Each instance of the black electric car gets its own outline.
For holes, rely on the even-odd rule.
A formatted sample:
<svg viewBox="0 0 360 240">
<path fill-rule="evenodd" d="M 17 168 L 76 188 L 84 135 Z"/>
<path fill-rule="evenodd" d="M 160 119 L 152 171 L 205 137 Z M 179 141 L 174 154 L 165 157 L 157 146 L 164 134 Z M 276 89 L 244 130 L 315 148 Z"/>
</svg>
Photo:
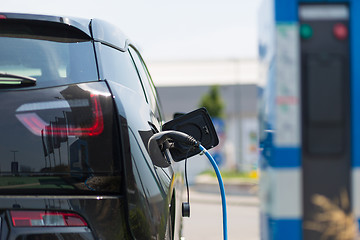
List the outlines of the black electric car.
<svg viewBox="0 0 360 240">
<path fill-rule="evenodd" d="M 0 183 L 0 239 L 67 239 L 178 239 L 179 224 L 177 226 L 178 208 L 176 185 L 181 183 L 170 164 L 171 154 L 166 157 L 160 151 L 159 157 L 163 164 L 155 164 L 147 149 L 149 137 L 162 129 L 162 115 L 157 94 L 146 66 L 139 52 L 115 26 L 97 19 L 90 20 L 51 16 L 9 13 L 0 13 Z"/>
</svg>

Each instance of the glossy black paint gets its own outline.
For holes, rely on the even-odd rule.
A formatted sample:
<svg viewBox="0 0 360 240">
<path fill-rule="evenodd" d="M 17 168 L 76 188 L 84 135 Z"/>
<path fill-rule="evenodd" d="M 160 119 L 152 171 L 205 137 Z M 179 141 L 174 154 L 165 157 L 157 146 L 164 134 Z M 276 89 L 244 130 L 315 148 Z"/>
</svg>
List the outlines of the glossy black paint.
<svg viewBox="0 0 360 240">
<path fill-rule="evenodd" d="M 102 42 L 119 50 L 125 52 L 129 43 L 129 41 L 120 29 L 119 29 L 115 26 L 105 21 L 98 19 L 92 19 L 91 22 L 91 30 L 93 39 L 96 41 Z"/>
<path fill-rule="evenodd" d="M 71 27 L 78 29 L 82 31 L 89 36 L 90 36 L 89 21 L 91 20 L 76 18 L 71 18 L 58 16 L 44 15 L 29 14 L 15 13 L 9 13 L 5 12 L 0 14 L 6 16 L 7 19 L 18 20 L 25 20 L 42 22 L 42 24 L 53 23 L 65 24 Z"/>
<path fill-rule="evenodd" d="M 31 85 L 31 88 L 36 88 L 58 86 L 66 84 L 94 81 L 98 80 L 98 74 L 95 55 L 93 48 L 93 42 L 90 37 L 80 30 L 65 24 L 61 23 L 34 21 L 28 21 L 13 19 L 0 19 L 0 72 L 5 73 L 10 73 L 36 79 L 36 86 Z M 7 88 L 2 86 L 0 88 Z"/>
<path fill-rule="evenodd" d="M 171 201 L 173 188 L 171 184 L 173 176 L 173 171 L 171 167 L 165 168 L 159 168 L 155 167 L 140 134 L 143 131 L 153 131 L 153 126 L 149 106 L 143 99 L 142 93 L 131 91 L 126 87 L 114 81 L 107 80 L 115 100 L 117 106 L 119 106 L 119 112 L 124 112 L 125 117 L 121 116 L 120 118 L 123 141 L 126 153 L 131 153 L 124 157 L 125 171 L 125 178 L 127 191 L 128 211 L 130 228 L 135 238 L 140 238 L 144 234 L 150 239 L 159 235 L 164 237 L 170 213 L 169 205 Z M 126 139 L 130 139 L 128 143 Z"/>
<path fill-rule="evenodd" d="M 146 139 L 162 129 L 161 106 L 149 73 L 138 51 L 116 27 L 100 20 L 71 19 L 62 17 L 5 13 L 0 13 L 8 17 L 7 21 L 12 20 L 22 22 L 30 21 L 48 27 L 54 23 L 79 30 L 87 36 L 86 42 L 92 45 L 88 50 L 88 58 L 93 59 L 96 64 L 86 64 L 88 71 L 97 74 L 96 78 L 83 76 L 69 82 L 56 81 L 48 85 L 42 85 L 41 80 L 36 87 L 8 89 L 0 91 L 0 104 L 3 114 L 0 120 L 2 134 L 0 138 L 0 216 L 2 230 L 0 239 L 47 239 L 58 239 L 55 233 L 66 235 L 66 239 L 79 239 L 81 234 L 97 239 L 176 239 L 179 235 L 179 207 L 182 202 L 175 199 L 183 195 L 174 188 L 182 184 L 181 174 L 175 173 L 171 165 L 162 168 L 153 165 L 159 159 L 151 159 L 147 151 Z M 14 228 L 7 214 L 10 209 L 37 210 L 45 209 L 78 213 L 87 221 L 88 227 L 68 229 L 52 227 Z M 36 114 L 35 120 L 30 120 L 25 117 L 18 119 L 17 114 Z M 103 119 L 103 128 L 99 127 L 93 119 Z M 95 134 L 82 135 L 77 132 L 80 127 L 83 132 L 95 132 Z M 160 154 L 158 157 L 169 162 L 173 161 Z M 14 153 L 16 165 L 10 162 Z M 64 124 L 62 117 L 69 111 Z M 40 120 L 49 124 L 45 126 L 39 124 Z M 35 185 L 27 183 L 29 177 Z M 57 141 L 47 141 L 46 136 Z M 22 147 L 18 149 L 15 142 Z M 9 181 L 10 177 L 17 181 Z M 51 131 L 48 125 L 53 126 Z"/>
<path fill-rule="evenodd" d="M 0 213 L 12 209 L 35 210 L 39 209 L 73 211 L 84 217 L 88 222 L 90 226 L 87 232 L 94 235 L 94 238 L 109 239 L 128 239 L 124 194 L 122 188 L 122 163 L 120 154 L 118 129 L 111 97 L 104 82 L 95 82 L 93 83 L 41 89 L 4 91 L 0 93 L 0 99 L 8 104 L 2 106 L 2 113 L 0 130 L 6 138 L 0 137 L 2 157 L 0 161 L 2 167 L 0 174 Z M 20 114 L 37 114 L 45 121 L 50 122 L 65 115 L 70 116 L 82 116 L 90 114 L 87 107 L 72 106 L 81 99 L 89 99 L 90 93 L 100 95 L 104 125 L 102 133 L 95 137 L 83 136 L 67 136 L 66 141 L 59 142 L 57 147 L 55 141 L 50 152 L 48 140 L 44 142 L 42 137 L 31 131 L 22 124 L 16 116 Z M 69 232 L 73 233 L 86 231 L 81 229 L 57 228 L 12 228 L 9 220 L 5 218 L 2 223 L 7 225 L 1 229 L 8 229 L 8 239 L 15 239 L 18 235 L 56 232 L 63 233 Z M 86 162 L 92 170 L 91 179 L 87 168 L 83 169 L 78 168 L 84 164 L 83 159 L 73 159 L 75 155 L 70 152 L 79 140 L 87 145 Z M 65 100 L 70 107 L 44 110 L 44 103 L 49 103 L 56 107 Z M 12 149 L 16 149 L 16 157 L 14 161 L 9 160 Z M 11 168 L 13 162 L 18 162 L 18 170 L 14 173 Z M 88 180 L 88 187 L 83 184 Z M 37 102 L 38 110 L 35 104 Z"/>
<path fill-rule="evenodd" d="M 131 239 L 126 228 L 125 210 L 125 202 L 123 197 L 105 197 L 69 196 L 45 196 L 41 197 L 31 196 L 8 196 L 0 198 L 0 204 L 1 208 L 0 212 L 1 220 L 1 239 L 16 239 L 19 235 L 30 234 L 59 233 L 86 233 L 92 235 L 93 239 Z M 76 212 L 87 220 L 89 227 L 74 228 L 56 227 L 50 227 L 42 228 L 40 227 L 14 228 L 8 218 L 5 217 L 7 212 L 6 209 L 14 209 L 14 203 L 16 203 L 16 209 L 36 210 L 41 209 Z M 69 238 L 73 240 L 78 238 Z"/>
<path fill-rule="evenodd" d="M 119 144 L 120 140 L 117 133 L 116 119 L 114 115 L 114 107 L 105 83 L 98 82 L 92 83 L 42 89 L 1 91 L 0 102 L 8 104 L 1 104 L 2 110 L 2 118 L 0 118 L 0 130 L 5 137 L 0 138 L 0 150 L 3 154 L 0 160 L 0 194 L 12 193 L 21 194 L 35 193 L 40 194 L 60 193 L 65 194 L 77 194 L 83 191 L 91 193 L 95 191 L 120 193 L 119 185 L 121 180 L 121 161 L 119 157 Z M 87 134 L 87 129 L 93 127 L 98 116 L 94 116 L 93 100 L 100 101 L 97 103 L 100 110 L 101 118 L 97 135 L 93 136 Z"/>
</svg>

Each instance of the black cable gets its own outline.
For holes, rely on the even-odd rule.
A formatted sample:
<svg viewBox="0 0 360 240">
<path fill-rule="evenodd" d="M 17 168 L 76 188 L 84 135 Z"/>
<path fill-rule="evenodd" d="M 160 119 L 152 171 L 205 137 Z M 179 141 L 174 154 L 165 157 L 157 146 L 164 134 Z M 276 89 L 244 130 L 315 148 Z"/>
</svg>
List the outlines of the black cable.
<svg viewBox="0 0 360 240">
<path fill-rule="evenodd" d="M 189 187 L 187 173 L 187 165 L 188 155 L 190 151 L 192 148 L 193 147 L 190 147 L 187 152 L 186 154 L 185 165 L 185 180 L 187 192 L 187 201 L 189 204 Z"/>
<path fill-rule="evenodd" d="M 187 159 L 185 159 L 185 178 L 187 193 L 187 202 L 189 202 L 189 188 L 187 174 Z"/>
</svg>

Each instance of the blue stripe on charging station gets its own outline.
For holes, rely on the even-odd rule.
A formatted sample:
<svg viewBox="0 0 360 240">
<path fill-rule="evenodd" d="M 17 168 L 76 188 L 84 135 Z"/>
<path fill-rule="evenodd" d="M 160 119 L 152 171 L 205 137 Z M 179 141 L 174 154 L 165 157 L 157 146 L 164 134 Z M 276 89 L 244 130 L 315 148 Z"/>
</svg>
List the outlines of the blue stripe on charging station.
<svg viewBox="0 0 360 240">
<path fill-rule="evenodd" d="M 288 239 L 295 240 L 302 240 L 302 221 L 299 219 L 269 219 L 269 223 L 271 226 L 271 233 L 272 239 L 281 240 L 290 240 Z"/>
<path fill-rule="evenodd" d="M 285 240 L 291 239 L 292 240 L 302 240 L 302 220 L 300 219 L 272 218 L 270 215 L 265 216 L 267 224 L 268 234 L 268 239 Z M 301 147 L 280 147 L 275 145 L 272 150 L 272 156 L 269 160 L 269 165 L 274 168 L 301 168 Z M 285 0 L 274 0 L 275 8 L 275 22 L 298 22 L 298 2 L 294 0 L 293 1 Z"/>
<path fill-rule="evenodd" d="M 360 102 L 360 70 L 358 66 L 360 65 L 360 32 L 359 28 L 360 22 L 360 1 L 356 0 L 352 0 L 350 10 L 350 28 L 349 32 L 350 38 L 350 45 L 351 53 L 350 59 L 351 64 L 350 68 L 351 74 L 351 102 L 352 122 L 351 126 L 352 130 L 352 158 L 353 176 L 356 176 L 356 171 L 360 166 Z M 352 182 L 353 187 L 352 194 L 355 197 L 352 203 L 354 209 L 359 209 L 359 202 L 354 200 L 359 199 L 358 198 L 358 180 L 356 177 L 355 182 Z M 358 225 L 360 227 L 360 220 L 358 211 L 355 211 L 355 217 L 357 217 Z"/>
<path fill-rule="evenodd" d="M 350 29 L 349 33 L 350 37 L 351 56 L 351 64 L 350 68 L 351 74 L 351 89 L 352 97 L 351 101 L 352 121 L 352 159 L 352 167 L 360 167 L 360 104 L 360 68 L 358 67 L 360 64 L 360 33 L 359 29 L 360 19 L 360 1 L 356 0 L 351 1 L 350 16 L 351 16 L 350 23 Z"/>
<path fill-rule="evenodd" d="M 354 4 L 359 1 L 357 0 L 297 0 L 299 1 L 293 0 L 275 0 L 275 20 L 278 22 L 287 22 L 292 21 L 290 22 L 298 21 L 298 7 L 299 3 L 329 3 L 350 2 Z"/>
<path fill-rule="evenodd" d="M 274 147 L 273 152 L 273 157 L 269 160 L 269 164 L 271 167 L 278 168 L 297 168 L 301 167 L 301 148 L 297 147 Z"/>
<path fill-rule="evenodd" d="M 297 7 L 298 3 L 296 1 L 282 0 L 275 0 L 275 18 L 276 22 L 294 22 L 298 20 L 298 16 Z"/>
<path fill-rule="evenodd" d="M 268 231 L 264 233 L 266 234 L 265 240 L 266 239 L 287 240 L 291 239 L 292 240 L 302 240 L 302 220 L 298 219 L 274 219 L 265 214 L 261 213 L 261 217 L 264 222 L 263 223 L 268 225 L 267 227 Z"/>
<path fill-rule="evenodd" d="M 301 0 L 298 2 L 311 3 L 338 3 L 345 2 L 349 2 L 349 0 Z"/>
<path fill-rule="evenodd" d="M 350 55 L 351 63 L 350 69 L 351 73 L 351 100 L 352 122 L 352 162 L 353 172 L 355 172 L 356 168 L 360 167 L 360 105 L 360 70 L 358 67 L 360 63 L 360 33 L 359 29 L 360 21 L 360 1 L 356 0 L 351 0 L 350 17 L 350 39 L 351 57 Z M 353 191 L 352 193 L 355 198 L 353 199 L 358 199 L 358 193 L 357 189 L 358 181 L 352 183 L 353 187 Z M 359 209 L 359 202 L 354 200 L 352 204 L 354 209 Z M 355 212 L 358 222 L 358 226 L 360 226 L 359 212 Z"/>
</svg>

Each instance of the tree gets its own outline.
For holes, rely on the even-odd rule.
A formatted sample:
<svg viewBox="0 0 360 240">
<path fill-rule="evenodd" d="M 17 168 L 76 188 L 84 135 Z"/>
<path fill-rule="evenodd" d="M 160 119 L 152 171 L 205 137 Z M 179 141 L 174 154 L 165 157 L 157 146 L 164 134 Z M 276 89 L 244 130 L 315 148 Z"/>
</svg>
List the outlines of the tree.
<svg viewBox="0 0 360 240">
<path fill-rule="evenodd" d="M 225 105 L 220 93 L 220 89 L 218 85 L 213 85 L 212 87 L 211 85 L 209 92 L 203 95 L 200 102 L 200 107 L 205 107 L 209 113 L 210 117 L 223 118 L 224 116 L 224 109 Z"/>
</svg>

